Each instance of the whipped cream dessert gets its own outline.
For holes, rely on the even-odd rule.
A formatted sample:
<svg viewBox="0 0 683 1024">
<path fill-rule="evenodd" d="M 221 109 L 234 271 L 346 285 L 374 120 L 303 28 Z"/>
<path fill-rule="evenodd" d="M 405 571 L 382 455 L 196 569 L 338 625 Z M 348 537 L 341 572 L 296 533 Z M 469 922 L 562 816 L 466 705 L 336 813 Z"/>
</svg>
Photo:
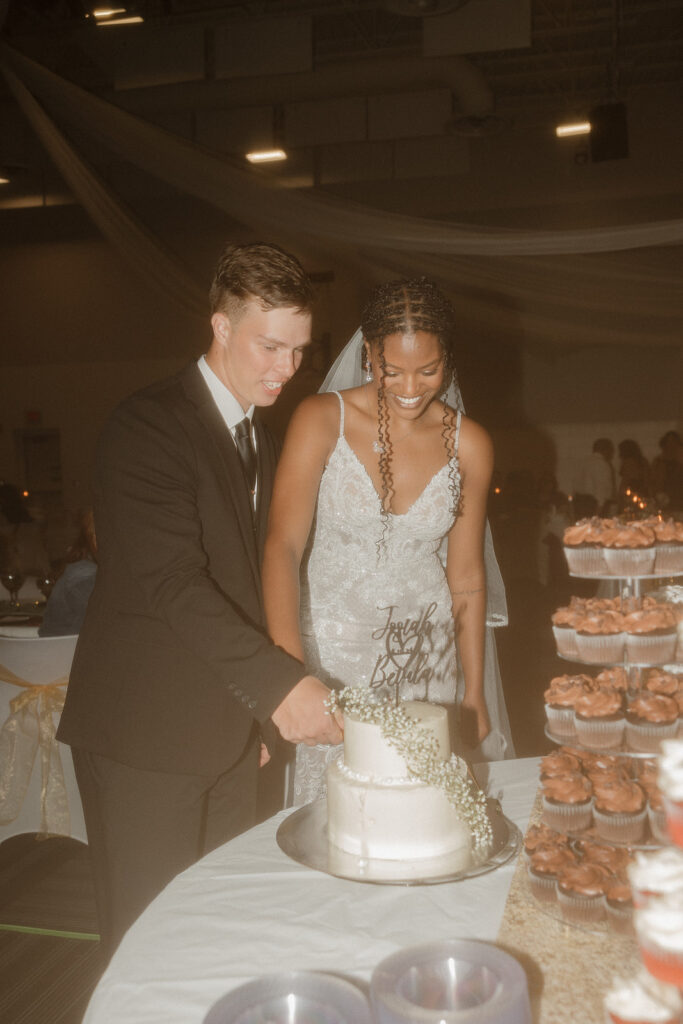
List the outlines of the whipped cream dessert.
<svg viewBox="0 0 683 1024">
<path fill-rule="evenodd" d="M 665 985 L 648 976 L 641 976 L 634 979 L 617 980 L 605 997 L 604 1003 L 605 1009 L 615 1023 L 626 1024 L 633 1022 L 652 1024 L 674 1024 L 678 1020 L 683 1009 L 683 1002 L 677 990 L 671 986 Z"/>
<path fill-rule="evenodd" d="M 635 894 L 639 894 L 646 901 L 651 895 L 659 895 L 683 893 L 683 851 L 673 847 L 665 847 L 655 852 L 647 853 L 636 851 L 634 859 L 627 870 Z"/>
<path fill-rule="evenodd" d="M 658 783 L 661 790 L 672 802 L 683 802 L 683 739 L 671 739 L 662 741 L 658 772 Z"/>
</svg>

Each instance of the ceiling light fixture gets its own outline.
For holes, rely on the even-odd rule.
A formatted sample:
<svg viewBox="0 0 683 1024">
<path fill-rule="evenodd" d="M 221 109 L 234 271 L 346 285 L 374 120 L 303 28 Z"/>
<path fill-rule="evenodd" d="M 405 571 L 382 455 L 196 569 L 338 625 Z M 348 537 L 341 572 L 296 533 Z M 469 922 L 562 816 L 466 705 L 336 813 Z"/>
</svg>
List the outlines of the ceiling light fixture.
<svg viewBox="0 0 683 1024">
<path fill-rule="evenodd" d="M 7 177 L 0 175 L 0 185 L 9 184 L 11 180 Z"/>
<path fill-rule="evenodd" d="M 133 16 L 121 17 L 113 17 L 106 19 L 98 19 L 96 22 L 97 27 L 107 27 L 117 25 L 123 25 L 138 24 L 143 22 L 143 17 L 138 15 Z"/>
<path fill-rule="evenodd" d="M 246 154 L 246 159 L 251 163 L 261 163 L 281 161 L 287 159 L 287 155 L 285 151 L 279 148 L 273 148 L 275 149 L 251 151 Z"/>
<path fill-rule="evenodd" d="M 582 121 L 580 122 L 567 123 L 556 126 L 555 133 L 558 138 L 569 137 L 581 135 L 590 134 L 591 130 L 591 123 L 588 121 Z"/>
<path fill-rule="evenodd" d="M 104 19 L 112 17 L 113 15 L 126 14 L 126 8 L 97 8 L 92 11 L 92 16 L 96 19 Z"/>
</svg>

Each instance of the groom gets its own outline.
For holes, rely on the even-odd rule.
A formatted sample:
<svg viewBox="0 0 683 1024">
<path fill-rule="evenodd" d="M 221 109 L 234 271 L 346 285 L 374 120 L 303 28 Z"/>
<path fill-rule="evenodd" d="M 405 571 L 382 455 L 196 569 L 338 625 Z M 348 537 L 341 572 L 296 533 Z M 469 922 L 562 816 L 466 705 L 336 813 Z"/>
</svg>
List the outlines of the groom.
<svg viewBox="0 0 683 1024">
<path fill-rule="evenodd" d="M 98 561 L 96 584 L 78 642 L 58 737 L 72 746 L 93 864 L 103 947 L 110 954 L 132 921 L 171 878 L 202 855 L 254 824 L 257 776 L 263 734 L 272 720 L 286 740 L 311 744 L 340 742 L 338 723 L 324 712 L 327 688 L 266 637 L 260 585 L 260 565 L 277 452 L 273 439 L 253 414 L 255 407 L 272 405 L 298 367 L 311 335 L 312 286 L 296 258 L 273 245 L 259 243 L 228 248 L 221 257 L 211 289 L 213 337 L 207 354 L 180 373 L 126 399 L 111 415 L 99 440 L 93 475 Z"/>
</svg>

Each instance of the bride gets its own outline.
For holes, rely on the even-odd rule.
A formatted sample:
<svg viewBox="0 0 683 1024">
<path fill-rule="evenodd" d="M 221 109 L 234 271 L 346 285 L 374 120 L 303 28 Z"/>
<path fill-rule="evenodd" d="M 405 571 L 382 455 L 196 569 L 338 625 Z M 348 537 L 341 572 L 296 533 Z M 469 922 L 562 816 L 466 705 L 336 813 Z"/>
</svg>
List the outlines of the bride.
<svg viewBox="0 0 683 1024">
<path fill-rule="evenodd" d="M 264 597 L 269 631 L 274 642 L 305 662 L 307 669 L 335 688 L 348 685 L 371 687 L 380 695 L 458 704 L 459 736 L 472 759 L 501 758 L 511 743 L 490 626 L 506 622 L 504 593 L 486 522 L 486 505 L 493 464 L 492 442 L 484 429 L 464 415 L 454 365 L 455 319 L 452 307 L 432 281 L 421 279 L 389 282 L 375 289 L 363 313 L 361 327 L 343 351 L 318 394 L 303 401 L 292 417 L 275 481 L 263 567 Z M 340 748 L 298 746 L 293 802 L 306 803 L 323 792 L 325 768 Z"/>
</svg>

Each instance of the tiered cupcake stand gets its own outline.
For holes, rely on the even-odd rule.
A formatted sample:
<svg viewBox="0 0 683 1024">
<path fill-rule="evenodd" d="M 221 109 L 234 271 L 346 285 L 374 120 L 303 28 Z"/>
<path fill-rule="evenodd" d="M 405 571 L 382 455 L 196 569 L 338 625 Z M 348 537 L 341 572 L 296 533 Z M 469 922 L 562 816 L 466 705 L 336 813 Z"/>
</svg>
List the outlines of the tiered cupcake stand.
<svg viewBox="0 0 683 1024">
<path fill-rule="evenodd" d="M 545 735 L 552 742 L 589 755 L 606 755 L 635 761 L 656 758 L 656 751 L 638 751 L 627 748 L 624 741 L 619 747 L 602 748 L 583 746 L 576 737 L 562 736 L 552 732 L 546 723 Z M 630 597 L 639 605 L 642 595 L 642 583 L 647 580 L 659 580 L 663 583 L 673 579 L 670 572 L 637 576 L 621 577 L 605 575 L 569 573 L 575 578 L 598 580 L 607 580 L 619 583 L 619 593 L 622 599 Z M 563 830 L 571 841 L 593 842 L 602 846 L 619 847 L 643 851 L 660 849 L 663 844 L 650 830 L 650 835 L 639 842 L 621 842 L 607 839 L 597 834 L 593 826 L 580 831 Z M 595 933 L 604 933 L 634 943 L 635 939 L 632 934 L 614 933 L 607 921 L 579 923 L 565 917 L 558 904 L 534 900 L 536 906 L 546 914 L 572 927 Z M 583 661 L 578 657 L 563 655 L 558 653 L 558 657 L 576 664 L 592 665 L 600 670 L 621 665 L 628 675 L 630 691 L 637 689 L 641 670 L 656 667 L 663 668 L 663 664 L 629 661 L 625 651 L 623 661 L 605 663 Z M 666 669 L 672 672 L 682 671 L 682 666 L 676 663 L 666 662 Z"/>
</svg>

